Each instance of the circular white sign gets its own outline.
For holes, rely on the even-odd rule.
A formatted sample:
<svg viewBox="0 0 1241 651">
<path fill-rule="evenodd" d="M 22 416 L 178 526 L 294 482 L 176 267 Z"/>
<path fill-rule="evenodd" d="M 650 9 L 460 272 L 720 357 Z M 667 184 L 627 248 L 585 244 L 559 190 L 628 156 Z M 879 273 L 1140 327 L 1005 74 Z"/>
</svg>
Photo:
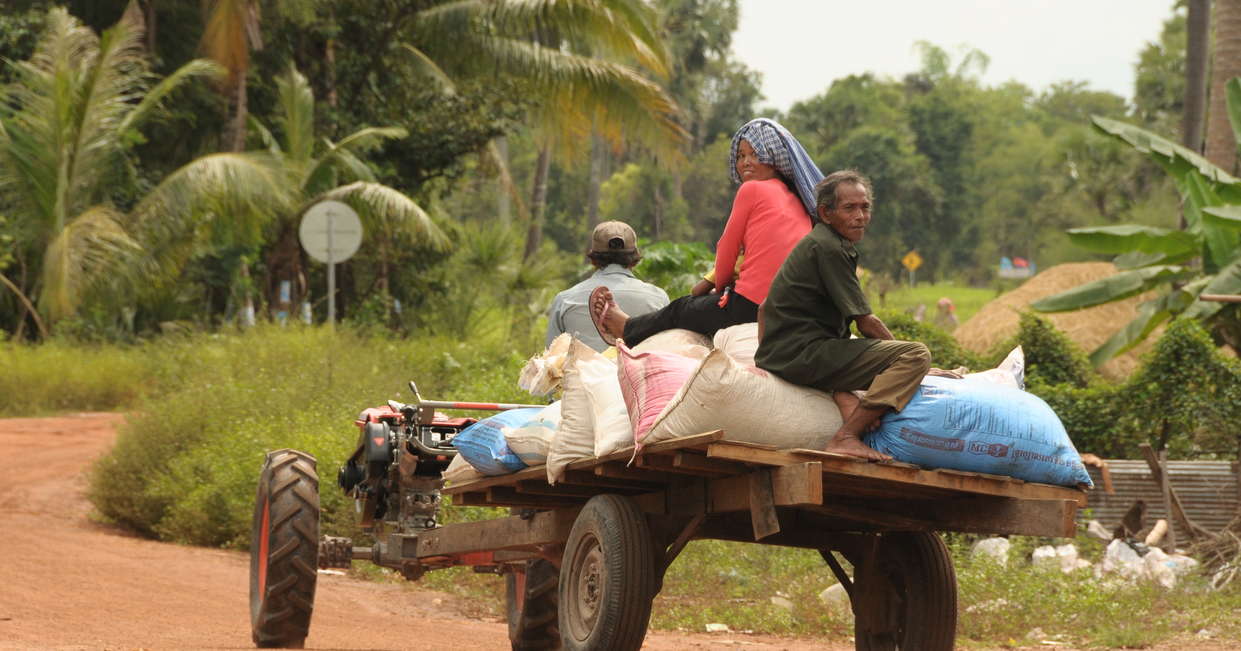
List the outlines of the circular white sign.
<svg viewBox="0 0 1241 651">
<path fill-rule="evenodd" d="M 299 225 L 299 238 L 303 247 L 312 258 L 325 263 L 337 263 L 349 259 L 359 248 L 362 237 L 362 225 L 356 212 L 346 204 L 331 199 L 316 204 L 306 211 Z"/>
</svg>

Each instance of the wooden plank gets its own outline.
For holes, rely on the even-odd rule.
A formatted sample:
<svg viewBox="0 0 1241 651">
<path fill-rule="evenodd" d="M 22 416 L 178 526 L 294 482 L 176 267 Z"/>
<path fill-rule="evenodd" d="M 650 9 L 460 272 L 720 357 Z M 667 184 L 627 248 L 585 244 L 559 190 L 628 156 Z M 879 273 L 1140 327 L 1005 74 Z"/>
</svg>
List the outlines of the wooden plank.
<svg viewBox="0 0 1241 651">
<path fill-rule="evenodd" d="M 515 516 L 483 521 L 458 523 L 418 533 L 416 549 L 418 557 L 432 556 L 491 550 L 533 548 L 539 545 L 562 543 L 566 540 L 579 509 L 569 508 L 538 512 L 526 520 Z"/>
<path fill-rule="evenodd" d="M 593 474 L 602 477 L 640 482 L 666 484 L 670 478 L 667 474 L 661 472 L 628 467 L 618 463 L 609 463 L 593 467 Z"/>
<path fill-rule="evenodd" d="M 598 492 L 606 492 L 606 489 L 612 489 L 642 491 L 657 490 L 663 486 L 663 482 L 658 482 L 629 479 L 619 479 L 601 476 L 587 470 L 567 470 L 559 483 L 577 486 L 589 486 L 604 489 Z"/>
<path fill-rule="evenodd" d="M 1070 537 L 1075 535 L 1076 502 L 1071 500 L 1038 500 L 980 496 L 938 501 L 904 500 L 843 500 L 827 502 L 821 506 L 801 507 L 809 511 L 864 523 L 881 530 L 894 530 L 955 531 L 969 533 Z"/>
<path fill-rule="evenodd" d="M 765 465 L 781 466 L 810 461 L 820 461 L 825 473 L 854 477 L 862 477 L 910 486 L 927 486 L 952 490 L 957 492 L 1030 499 L 1059 500 L 1069 499 L 1085 505 L 1086 497 L 1084 492 L 1076 489 L 1042 484 L 1010 482 L 952 472 L 929 470 L 869 462 L 851 457 L 805 450 L 795 451 L 783 451 L 721 441 L 709 445 L 707 453 L 708 457 Z"/>
<path fill-rule="evenodd" d="M 719 476 L 727 476 L 745 473 L 749 470 L 745 465 L 716 459 L 711 459 L 701 454 L 679 451 L 672 457 L 672 467 L 683 471 L 692 470 L 710 473 Z"/>
<path fill-rule="evenodd" d="M 773 502 L 774 506 L 798 506 L 823 504 L 823 499 L 821 463 L 811 462 L 770 469 Z M 708 489 L 710 497 L 707 507 L 710 513 L 723 513 L 750 510 L 750 505 L 750 474 L 711 480 Z"/>
<path fill-rule="evenodd" d="M 555 485 L 550 485 L 543 481 L 535 479 L 521 481 L 514 487 L 517 494 L 526 495 L 537 495 L 579 497 L 588 497 L 605 492 L 592 487 L 569 485 L 562 482 Z"/>
<path fill-rule="evenodd" d="M 535 495 L 518 493 L 513 487 L 505 486 L 497 486 L 486 489 L 485 498 L 487 505 L 504 506 L 525 506 L 546 507 L 550 508 L 579 505 L 586 501 L 587 496 L 549 495 Z"/>
<path fill-rule="evenodd" d="M 511 485 L 522 480 L 536 478 L 541 476 L 545 478 L 547 472 L 545 466 L 537 466 L 524 469 L 512 474 L 486 477 L 471 481 L 453 484 L 442 489 L 443 494 L 452 495 L 467 492 L 478 492 L 488 487 L 502 485 Z"/>
<path fill-rule="evenodd" d="M 775 503 L 772 488 L 771 470 L 758 470 L 751 473 L 748 478 L 749 498 L 749 507 L 754 535 L 756 541 L 780 531 L 780 524 L 775 509 Z"/>
</svg>

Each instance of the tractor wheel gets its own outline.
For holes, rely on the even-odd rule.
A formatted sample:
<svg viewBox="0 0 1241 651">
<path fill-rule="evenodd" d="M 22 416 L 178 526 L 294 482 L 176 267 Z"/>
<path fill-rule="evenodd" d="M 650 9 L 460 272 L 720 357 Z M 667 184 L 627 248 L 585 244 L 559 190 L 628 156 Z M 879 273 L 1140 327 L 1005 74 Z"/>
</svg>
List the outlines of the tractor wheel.
<svg viewBox="0 0 1241 651">
<path fill-rule="evenodd" d="M 319 502 L 316 460 L 306 453 L 285 449 L 268 453 L 258 482 L 251 543 L 250 601 L 253 642 L 258 647 L 302 648 L 308 632 L 316 584 L 319 529 Z"/>
<path fill-rule="evenodd" d="M 854 576 L 855 648 L 861 651 L 917 650 L 924 651 L 951 651 L 954 647 L 957 610 L 957 584 L 950 554 L 939 535 L 929 532 L 900 532 L 881 535 L 873 567 L 866 567 L 866 561 L 856 558 Z"/>
<path fill-rule="evenodd" d="M 559 569 L 547 560 L 536 559 L 526 563 L 525 570 L 506 574 L 506 596 L 509 637 L 514 651 L 539 651 L 561 649 L 561 643 L 558 625 Z"/>
<path fill-rule="evenodd" d="M 606 494 L 592 497 L 582 509 L 574 523 L 567 542 L 560 575 L 559 618 L 562 643 L 570 651 L 639 650 L 646 634 L 656 582 L 653 548 L 649 526 L 644 516 L 632 500 L 618 495 Z"/>
</svg>

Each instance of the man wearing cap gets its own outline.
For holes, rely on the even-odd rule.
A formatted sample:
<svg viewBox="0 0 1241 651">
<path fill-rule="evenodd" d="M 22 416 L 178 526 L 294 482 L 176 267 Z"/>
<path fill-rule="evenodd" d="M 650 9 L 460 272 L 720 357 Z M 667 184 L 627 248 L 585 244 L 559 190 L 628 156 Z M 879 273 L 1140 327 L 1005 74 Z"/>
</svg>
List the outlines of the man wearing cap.
<svg viewBox="0 0 1241 651">
<path fill-rule="evenodd" d="M 599 335 L 591 319 L 588 303 L 591 292 L 599 286 L 607 286 L 625 313 L 634 315 L 652 312 L 668 305 L 669 299 L 664 289 L 637 279 L 631 269 L 642 259 L 636 244 L 636 234 L 628 224 L 618 221 L 609 221 L 598 224 L 593 232 L 587 256 L 597 270 L 588 278 L 557 295 L 550 308 L 545 346 L 561 333 L 569 332 L 595 350 L 604 351 L 608 346 Z"/>
</svg>

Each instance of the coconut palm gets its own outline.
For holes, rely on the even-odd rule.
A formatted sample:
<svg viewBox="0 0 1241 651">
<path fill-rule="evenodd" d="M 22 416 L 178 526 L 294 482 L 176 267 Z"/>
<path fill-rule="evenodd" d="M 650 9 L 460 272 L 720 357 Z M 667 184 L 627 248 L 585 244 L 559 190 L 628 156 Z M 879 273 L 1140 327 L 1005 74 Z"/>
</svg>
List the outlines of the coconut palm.
<svg viewBox="0 0 1241 651">
<path fill-rule="evenodd" d="M 336 142 L 316 139 L 314 131 L 314 98 L 306 78 L 292 67 L 277 80 L 278 113 L 274 132 L 252 117 L 250 123 L 265 149 L 238 153 L 228 152 L 204 156 L 169 175 L 136 206 L 131 217 L 155 257 L 151 261 L 166 272 L 177 269 L 193 254 L 215 244 L 253 246 L 272 241 L 267 258 L 269 295 L 274 296 L 281 282 L 290 282 L 292 303 L 299 303 L 305 288 L 303 262 L 296 232 L 301 217 L 314 203 L 331 198 L 348 204 L 358 213 L 369 233 L 389 234 L 401 229 L 414 240 L 436 249 L 447 247 L 447 239 L 419 204 L 401 192 L 378 182 L 362 157 L 385 140 L 406 136 L 404 128 L 363 128 Z"/>
<path fill-rule="evenodd" d="M 654 11 L 642 0 L 442 0 L 415 14 L 405 46 L 418 68 L 449 86 L 452 79 L 474 76 L 519 78 L 537 101 L 536 114 L 540 142 L 525 251 L 528 258 L 541 244 L 547 178 L 554 145 L 563 154 L 572 155 L 581 152 L 593 128 L 616 149 L 626 142 L 636 143 L 664 158 L 676 157 L 687 136 L 676 120 L 678 109 L 672 99 L 643 72 L 666 75 L 668 54 L 654 29 Z"/>
<path fill-rule="evenodd" d="M 219 68 L 206 61 L 191 61 L 157 84 L 150 74 L 143 45 L 142 14 L 132 5 L 119 22 L 100 37 L 62 9 L 50 10 L 45 31 L 31 60 L 12 64 L 15 80 L 0 97 L 0 205 L 14 223 L 18 237 L 17 248 L 31 280 L 17 289 L 21 303 L 40 310 L 51 323 L 76 313 L 86 291 L 135 250 L 135 242 L 124 226 L 123 211 L 111 200 L 118 188 L 126 187 L 132 174 L 126 153 L 139 138 L 137 128 L 172 90 L 192 76 L 217 73 Z M 5 283 L 12 290 L 17 284 Z"/>
</svg>

